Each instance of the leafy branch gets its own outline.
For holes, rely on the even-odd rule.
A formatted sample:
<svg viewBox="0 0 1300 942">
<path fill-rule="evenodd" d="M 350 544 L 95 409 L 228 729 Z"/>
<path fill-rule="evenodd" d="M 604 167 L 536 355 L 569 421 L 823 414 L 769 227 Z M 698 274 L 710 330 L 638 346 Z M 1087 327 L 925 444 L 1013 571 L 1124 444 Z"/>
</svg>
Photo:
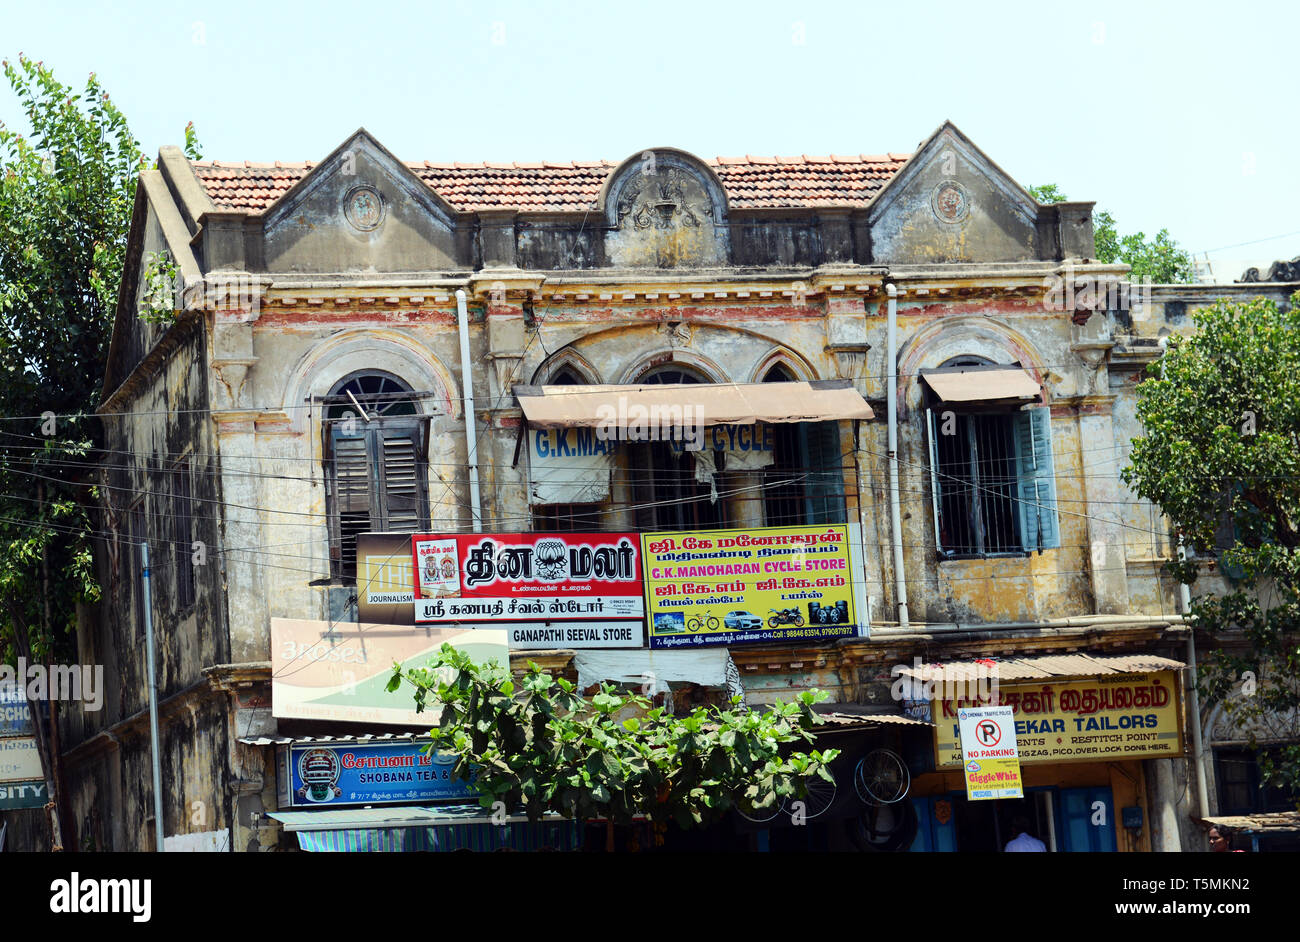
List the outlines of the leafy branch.
<svg viewBox="0 0 1300 942">
<path fill-rule="evenodd" d="M 545 672 L 532 661 L 519 684 L 497 663 L 475 664 L 466 653 L 446 644 L 426 667 L 404 671 L 396 664 L 387 689 L 393 693 L 409 682 L 418 711 L 439 707 L 442 715 L 430 748 L 455 753 L 454 777 L 474 783 L 484 809 L 501 802 L 511 809 L 522 807 L 533 822 L 549 811 L 578 821 L 601 817 L 622 825 L 640 816 L 685 827 L 706 825 L 736 808 L 749 812 L 769 808 L 783 799 L 802 797 L 812 775 L 833 783 L 829 767 L 839 750 L 790 751 L 788 744 L 815 740 L 810 728 L 821 722 L 811 707 L 828 696 L 820 691 L 801 692 L 794 703 L 775 703 L 768 712 L 747 711 L 734 699 L 728 708 L 700 707 L 679 718 L 641 696 L 606 684 L 590 699 L 583 698 L 572 682 Z"/>
</svg>

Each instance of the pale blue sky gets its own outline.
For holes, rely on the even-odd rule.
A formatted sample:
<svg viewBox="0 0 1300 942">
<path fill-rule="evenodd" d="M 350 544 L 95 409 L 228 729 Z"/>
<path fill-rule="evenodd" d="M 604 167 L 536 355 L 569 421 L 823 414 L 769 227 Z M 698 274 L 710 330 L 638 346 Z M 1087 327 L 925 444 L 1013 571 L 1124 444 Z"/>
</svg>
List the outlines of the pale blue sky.
<svg viewBox="0 0 1300 942">
<path fill-rule="evenodd" d="M 1300 128 L 1289 116 L 1299 84 L 1294 57 L 1300 17 L 1294 4 L 1093 3 L 1055 11 L 1040 3 L 683 2 L 621 3 L 447 3 L 323 2 L 2 3 L 0 54 L 41 57 L 70 85 L 96 70 L 150 153 L 163 143 L 182 144 L 185 122 L 195 121 L 206 158 L 317 161 L 363 124 L 402 159 L 459 160 L 619 159 L 650 146 L 677 146 L 702 156 L 908 152 L 945 119 L 951 119 L 1012 176 L 1026 184 L 1056 181 L 1071 198 L 1094 200 L 1117 216 L 1122 231 L 1168 229 L 1189 251 L 1212 251 L 1221 281 L 1238 277 L 1243 263 L 1300 256 L 1300 219 L 1293 194 Z M 2 89 L 0 119 L 15 121 L 14 102 Z"/>
</svg>

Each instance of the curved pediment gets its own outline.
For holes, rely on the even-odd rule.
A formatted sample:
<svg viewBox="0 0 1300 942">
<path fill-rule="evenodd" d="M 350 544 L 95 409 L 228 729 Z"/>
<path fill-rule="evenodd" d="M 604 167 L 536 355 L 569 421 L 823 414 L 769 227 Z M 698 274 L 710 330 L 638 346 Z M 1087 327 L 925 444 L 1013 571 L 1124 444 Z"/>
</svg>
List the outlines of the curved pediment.
<svg viewBox="0 0 1300 942">
<path fill-rule="evenodd" d="M 615 267 L 638 268 L 712 267 L 726 265 L 730 257 L 727 197 L 714 171 L 693 155 L 670 148 L 652 148 L 627 159 L 611 173 L 600 193 L 599 206 L 607 222 L 606 257 Z"/>
</svg>

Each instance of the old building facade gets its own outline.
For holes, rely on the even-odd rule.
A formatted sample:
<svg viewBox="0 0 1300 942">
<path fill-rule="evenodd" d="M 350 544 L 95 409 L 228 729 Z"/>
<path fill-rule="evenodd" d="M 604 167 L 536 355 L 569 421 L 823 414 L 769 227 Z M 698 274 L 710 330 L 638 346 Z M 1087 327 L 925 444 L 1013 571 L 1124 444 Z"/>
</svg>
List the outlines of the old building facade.
<svg viewBox="0 0 1300 942">
<path fill-rule="evenodd" d="M 104 528 L 118 535 L 97 558 L 106 600 L 80 637 L 83 659 L 106 664 L 114 683 L 105 712 L 72 720 L 66 766 L 82 830 L 97 848 L 149 848 L 151 801 L 138 542 L 150 543 L 160 691 L 165 834 L 217 834 L 236 851 L 281 847 L 274 751 L 256 740 L 365 730 L 283 723 L 272 704 L 272 620 L 357 621 L 357 535 L 372 532 L 682 531 L 852 524 L 859 548 L 857 635 L 830 641 L 730 645 L 729 656 L 751 706 L 812 687 L 828 691 L 840 718 L 900 713 L 892 691 L 902 665 L 1013 660 L 1045 684 L 1180 669 L 1188 652 L 1178 589 L 1160 567 L 1175 550 L 1158 511 L 1129 494 L 1118 477 L 1136 428 L 1134 387 L 1169 332 L 1187 329 L 1186 306 L 1247 287 L 1166 286 L 1120 291 L 1127 269 L 1093 260 L 1092 203 L 1041 205 L 950 123 L 906 155 L 703 160 L 672 148 L 652 148 L 618 163 L 443 165 L 402 163 L 363 129 L 316 165 L 192 163 L 171 148 L 142 177 L 102 409 L 110 464 L 104 475 Z M 764 461 L 702 464 L 658 441 L 622 447 L 600 471 L 539 488 L 525 399 L 570 388 L 632 391 L 662 385 L 707 414 L 711 386 L 739 389 L 772 382 L 857 392 L 865 410 L 852 417 L 776 422 Z M 1025 765 L 1038 825 L 1065 849 L 1201 849 L 1188 805 L 1197 772 L 1178 742 L 1174 757 Z M 935 769 L 934 726 L 892 739 L 910 763 L 917 849 L 992 848 L 1006 822 L 961 799 L 961 770 Z M 178 316 L 155 324 L 137 316 L 163 253 L 174 271 Z M 1070 823 L 1099 799 L 1112 823 L 1080 838 Z M 556 670 L 574 670 L 572 650 L 529 652 Z M 1294 285 L 1249 286 L 1284 299 Z M 1142 823 L 1123 828 L 1121 811 L 1138 808 Z"/>
</svg>

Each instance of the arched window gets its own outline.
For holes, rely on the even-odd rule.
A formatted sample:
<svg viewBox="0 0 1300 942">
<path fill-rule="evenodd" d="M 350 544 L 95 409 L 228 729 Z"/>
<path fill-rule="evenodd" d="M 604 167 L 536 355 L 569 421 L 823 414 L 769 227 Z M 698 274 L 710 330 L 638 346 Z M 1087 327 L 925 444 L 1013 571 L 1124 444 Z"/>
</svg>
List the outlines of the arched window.
<svg viewBox="0 0 1300 942">
<path fill-rule="evenodd" d="M 1059 546 L 1049 408 L 1037 404 L 1035 383 L 1018 364 L 1001 365 L 977 354 L 952 357 L 935 370 L 922 370 L 923 391 L 930 456 L 930 478 L 937 547 L 944 556 L 981 556 L 1022 553 Z"/>
<path fill-rule="evenodd" d="M 548 378 L 545 385 L 554 385 L 559 386 L 568 385 L 572 386 L 579 385 L 587 385 L 586 381 L 571 367 L 567 366 L 563 366 Z"/>
<path fill-rule="evenodd" d="M 838 422 L 781 423 L 773 427 L 773 464 L 765 470 L 763 495 L 766 526 L 818 525 L 824 523 L 843 523 L 846 519 L 843 461 Z M 798 380 L 788 366 L 778 361 L 761 378 L 764 383 L 793 382 Z"/>
<path fill-rule="evenodd" d="M 710 481 L 708 475 L 701 475 L 695 453 L 686 449 L 685 440 L 689 438 L 690 430 L 671 430 L 658 428 L 660 434 L 676 431 L 677 439 L 629 443 L 624 472 L 629 478 L 637 528 L 646 531 L 710 529 L 728 526 L 726 499 L 713 496 L 724 488 L 721 474 Z M 638 378 L 635 383 L 644 385 L 677 384 L 705 384 L 710 381 L 698 372 L 680 364 L 655 368 Z M 692 414 L 699 416 L 706 404 L 701 401 Z"/>
<path fill-rule="evenodd" d="M 697 371 L 678 363 L 671 366 L 664 366 L 655 368 L 649 371 L 636 380 L 637 384 L 645 385 L 670 384 L 686 384 L 709 383 L 709 379 Z"/>
<path fill-rule="evenodd" d="M 393 375 L 379 371 L 353 374 L 337 383 L 328 398 L 326 417 L 330 419 L 343 418 L 349 413 L 355 415 L 358 404 L 365 412 L 367 417 L 414 416 L 419 411 L 412 396 L 410 387 Z"/>
<path fill-rule="evenodd" d="M 346 583 L 356 579 L 358 534 L 370 532 L 415 532 L 429 527 L 427 484 L 428 424 L 417 405 L 410 387 L 396 377 L 377 370 L 343 377 L 326 397 L 323 426 L 332 575 Z"/>
</svg>

